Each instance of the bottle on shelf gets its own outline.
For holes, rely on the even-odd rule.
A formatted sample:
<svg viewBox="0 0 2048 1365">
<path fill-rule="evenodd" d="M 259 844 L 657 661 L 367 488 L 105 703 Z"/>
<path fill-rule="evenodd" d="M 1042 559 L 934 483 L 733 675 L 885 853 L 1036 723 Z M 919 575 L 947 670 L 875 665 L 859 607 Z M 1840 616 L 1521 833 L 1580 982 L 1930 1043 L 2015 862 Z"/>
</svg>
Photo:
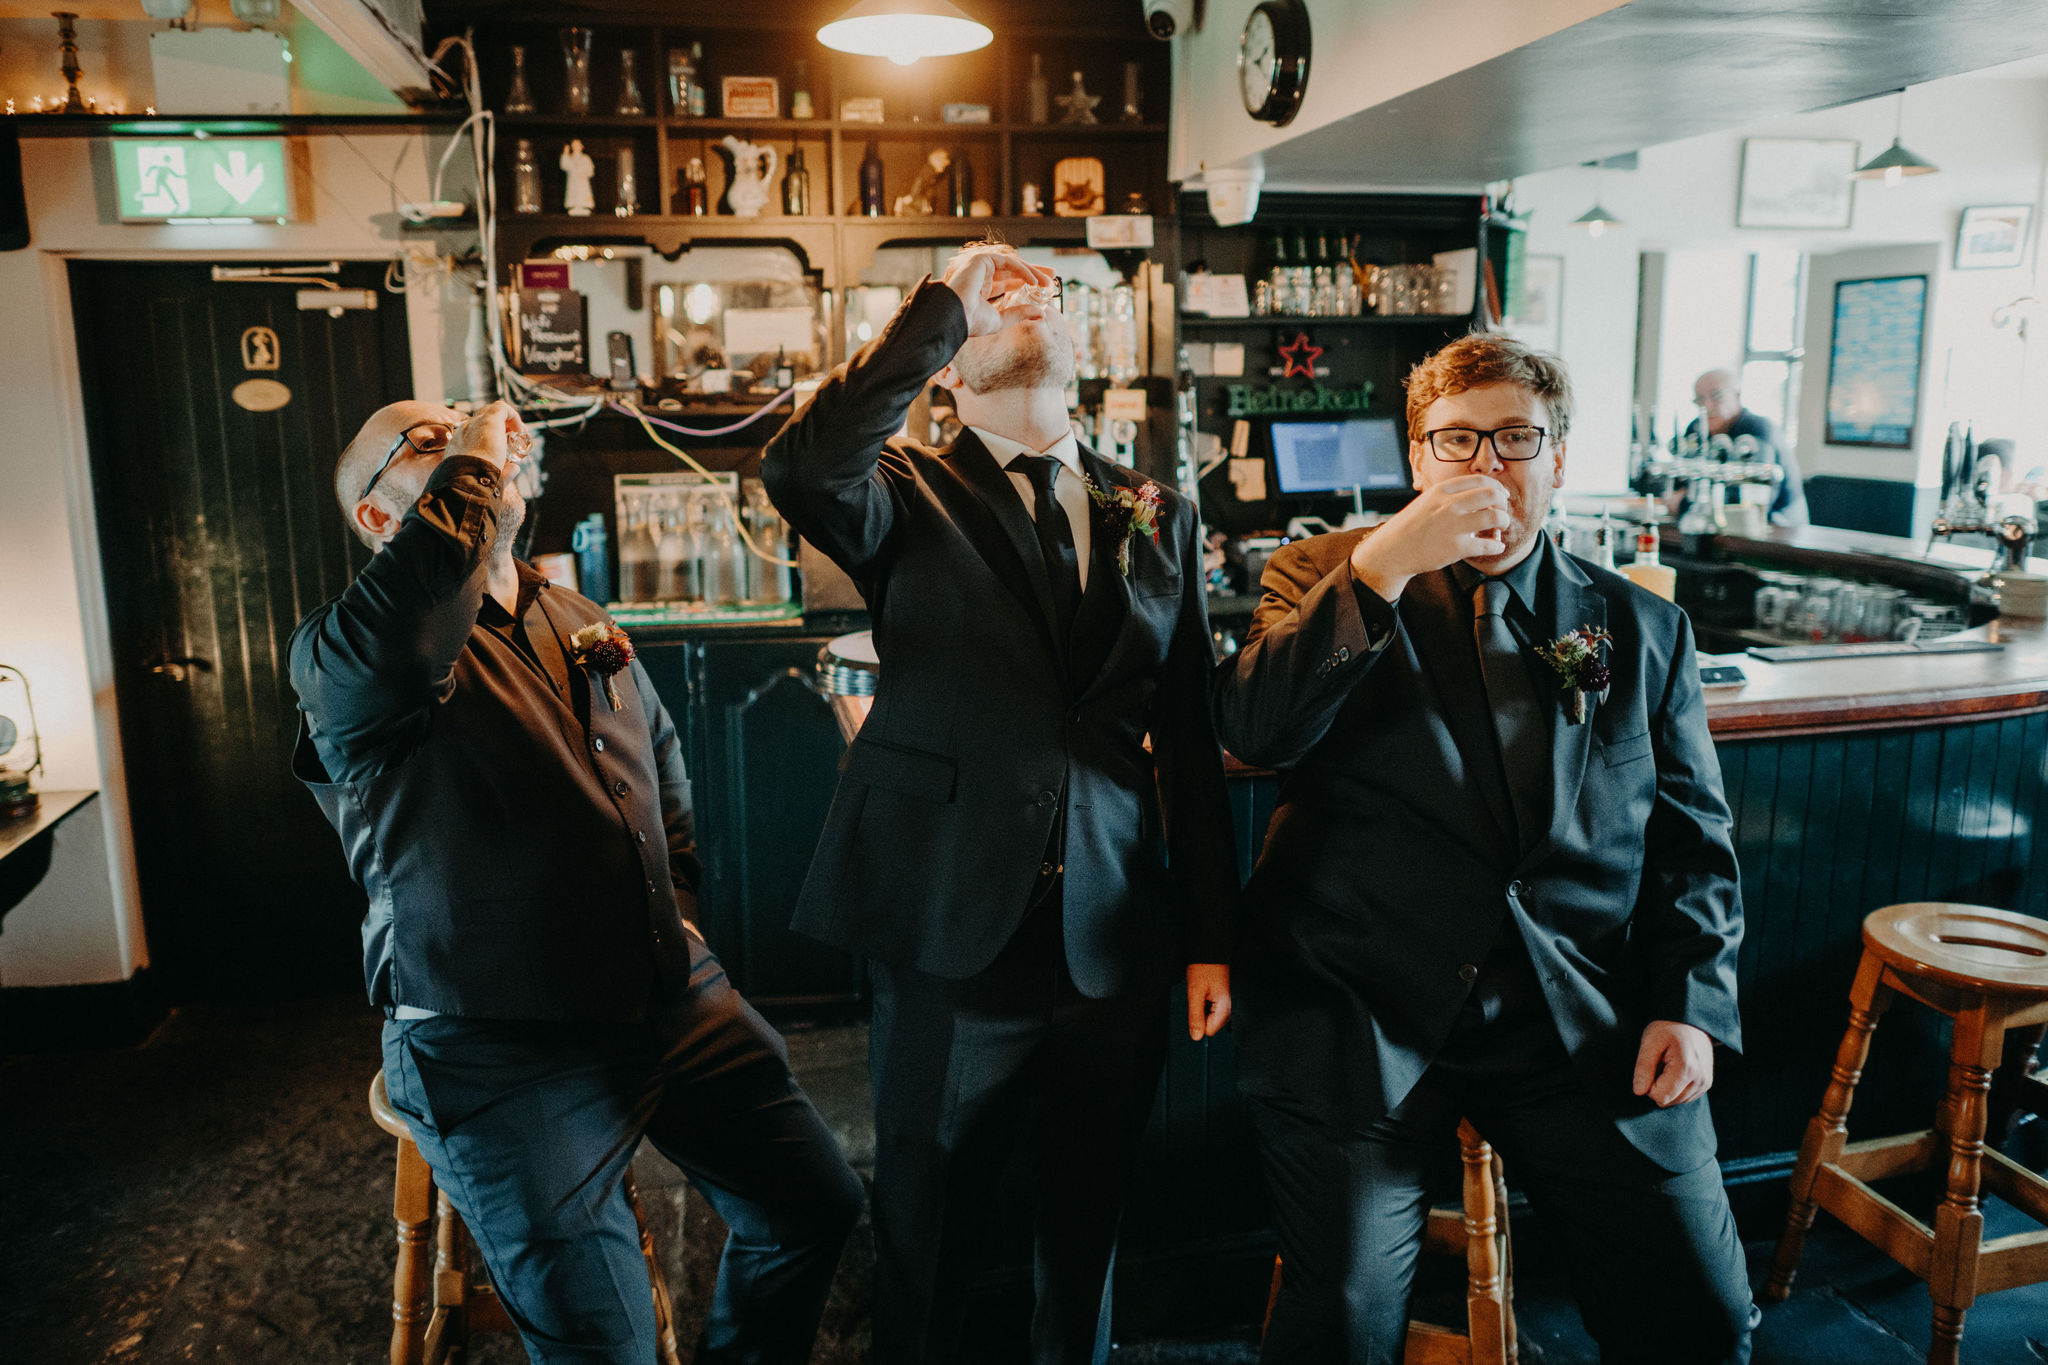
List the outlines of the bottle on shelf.
<svg viewBox="0 0 2048 1365">
<path fill-rule="evenodd" d="M 807 216 L 810 212 L 810 177 L 806 166 L 804 153 L 800 145 L 793 145 L 785 164 L 786 170 L 782 188 L 782 210 L 786 216 Z"/>
<path fill-rule="evenodd" d="M 1141 123 L 1143 119 L 1142 64 L 1134 60 L 1126 60 L 1123 65 L 1123 92 L 1120 121 L 1127 123 Z"/>
<path fill-rule="evenodd" d="M 1335 273 L 1331 263 L 1329 241 L 1326 229 L 1319 229 L 1315 241 L 1312 269 L 1312 294 L 1309 312 L 1312 316 L 1327 317 L 1337 315 L 1337 302 Z"/>
<path fill-rule="evenodd" d="M 1291 274 L 1288 261 L 1285 237 L 1277 232 L 1273 238 L 1273 263 L 1268 276 L 1268 311 L 1272 316 L 1284 315 L 1292 312 Z"/>
<path fill-rule="evenodd" d="M 641 212 L 637 188 L 636 157 L 634 148 L 629 145 L 619 148 L 616 160 L 616 190 L 615 215 L 619 217 L 630 217 Z"/>
<path fill-rule="evenodd" d="M 949 202 L 951 215 L 955 217 L 967 217 L 974 197 L 973 171 L 971 162 L 961 153 L 955 152 L 949 166 Z"/>
<path fill-rule="evenodd" d="M 516 44 L 509 47 L 512 69 L 503 107 L 503 113 L 520 115 L 536 113 L 537 105 L 528 78 L 526 66 L 526 47 Z"/>
<path fill-rule="evenodd" d="M 620 579 L 620 601 L 635 602 L 655 600 L 658 594 L 658 546 L 645 508 L 637 507 L 631 511 L 619 549 Z"/>
<path fill-rule="evenodd" d="M 1340 234 L 1337 245 L 1337 256 L 1333 264 L 1336 277 L 1339 313 L 1344 316 L 1359 316 L 1363 310 L 1363 300 L 1353 259 L 1355 251 L 1353 238 Z"/>
<path fill-rule="evenodd" d="M 747 556 L 748 578 L 747 601 L 759 604 L 774 604 L 790 601 L 792 597 L 791 574 L 787 564 L 774 562 L 790 559 L 786 526 L 769 497 L 765 485 L 751 480 L 746 486 L 744 509 L 754 551 Z"/>
<path fill-rule="evenodd" d="M 701 158 L 692 157 L 688 161 L 682 173 L 680 212 L 689 216 L 706 216 L 709 211 L 708 191 L 705 166 Z"/>
<path fill-rule="evenodd" d="M 701 118 L 707 115 L 708 92 L 701 74 L 704 57 L 702 42 L 692 42 L 690 50 L 692 77 L 688 91 L 687 112 L 689 117 Z"/>
<path fill-rule="evenodd" d="M 876 140 L 869 140 L 859 170 L 860 210 L 865 217 L 881 217 L 885 214 L 884 179 L 884 167 Z"/>
<path fill-rule="evenodd" d="M 637 70 L 637 55 L 634 49 L 626 48 L 620 51 L 620 92 L 614 108 L 615 115 L 627 117 L 645 115 L 646 105 Z"/>
<path fill-rule="evenodd" d="M 688 543 L 684 533 L 684 517 L 680 507 L 672 505 L 664 508 L 661 517 L 661 531 L 657 541 L 656 570 L 660 599 L 667 601 L 684 601 L 688 599 L 688 573 L 684 567 L 688 552 Z"/>
<path fill-rule="evenodd" d="M 1290 294 L 1293 306 L 1291 310 L 1295 315 L 1305 315 L 1311 312 L 1313 300 L 1313 274 L 1305 232 L 1297 231 L 1294 237 L 1289 275 Z"/>
<path fill-rule="evenodd" d="M 1622 568 L 1621 572 L 1637 585 L 1666 599 L 1675 601 L 1676 570 L 1660 563 L 1659 534 L 1656 524 L 1642 526 L 1636 538 L 1636 556 L 1634 562 Z"/>
<path fill-rule="evenodd" d="M 790 105 L 790 118 L 795 119 L 809 119 L 815 116 L 807 61 L 800 59 L 796 63 L 796 71 Z"/>
<path fill-rule="evenodd" d="M 565 27 L 558 32 L 564 61 L 564 112 L 575 117 L 590 114 L 592 101 L 591 70 L 594 30 L 587 27 Z"/>
<path fill-rule="evenodd" d="M 1594 531 L 1592 560 L 1599 567 L 1612 572 L 1618 572 L 1614 556 L 1614 542 L 1616 527 L 1607 511 L 1603 509 L 1599 522 Z"/>
<path fill-rule="evenodd" d="M 543 211 L 541 173 L 531 139 L 518 139 L 514 165 L 514 212 L 521 214 L 537 214 Z"/>
<path fill-rule="evenodd" d="M 671 116 L 689 117 L 693 90 L 697 83 L 697 67 L 691 51 L 678 47 L 669 50 L 669 103 Z"/>
<path fill-rule="evenodd" d="M 1031 124 L 1048 124 L 1050 104 L 1049 84 L 1044 72 L 1041 53 L 1032 53 L 1031 58 L 1031 70 L 1026 84 L 1027 106 L 1027 119 Z"/>
<path fill-rule="evenodd" d="M 692 606 L 704 603 L 704 556 L 706 545 L 706 499 L 702 496 L 686 497 L 681 529 L 683 545 L 680 560 L 680 600 Z"/>
<path fill-rule="evenodd" d="M 743 558 L 745 552 L 737 536 L 734 509 L 729 498 L 719 496 L 708 500 L 708 518 L 704 556 L 704 595 L 707 606 L 736 606 L 743 598 L 745 569 Z"/>
</svg>

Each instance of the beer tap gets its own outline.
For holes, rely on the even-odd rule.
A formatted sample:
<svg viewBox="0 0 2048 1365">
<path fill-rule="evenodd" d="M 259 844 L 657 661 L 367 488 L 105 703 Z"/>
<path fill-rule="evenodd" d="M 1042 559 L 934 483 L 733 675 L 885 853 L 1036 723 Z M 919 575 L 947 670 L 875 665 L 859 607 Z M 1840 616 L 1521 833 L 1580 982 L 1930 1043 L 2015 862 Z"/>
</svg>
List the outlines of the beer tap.
<svg viewBox="0 0 2048 1365">
<path fill-rule="evenodd" d="M 1936 539 L 1948 539 L 1961 534 L 1983 534 L 1992 537 L 1999 545 L 2000 559 L 1979 583 L 2007 575 L 2025 572 L 2028 555 L 2038 527 L 2031 500 L 2022 494 L 2003 494 L 2003 464 L 1996 455 L 1985 455 L 1955 481 L 1954 491 L 1942 501 L 1930 530 L 1929 550 Z"/>
</svg>

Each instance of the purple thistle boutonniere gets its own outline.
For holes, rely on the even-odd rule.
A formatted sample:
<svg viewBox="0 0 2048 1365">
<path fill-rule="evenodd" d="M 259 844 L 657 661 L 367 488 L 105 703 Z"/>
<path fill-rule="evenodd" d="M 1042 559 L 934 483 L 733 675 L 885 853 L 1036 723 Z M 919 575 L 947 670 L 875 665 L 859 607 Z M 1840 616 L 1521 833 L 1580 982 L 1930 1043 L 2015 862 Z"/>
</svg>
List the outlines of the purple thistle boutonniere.
<svg viewBox="0 0 2048 1365">
<path fill-rule="evenodd" d="M 1116 484 L 1105 490 L 1084 472 L 1082 478 L 1087 492 L 1097 511 L 1097 517 L 1107 531 L 1118 537 L 1118 570 L 1126 578 L 1130 573 L 1130 550 L 1133 535 L 1143 534 L 1156 545 L 1160 535 L 1158 517 L 1163 505 L 1163 494 L 1158 484 L 1148 479 L 1136 489 Z"/>
<path fill-rule="evenodd" d="M 582 627 L 573 634 L 570 641 L 572 663 L 602 680 L 607 700 L 614 711 L 622 710 L 622 700 L 615 685 L 615 675 L 625 669 L 635 657 L 635 649 L 627 634 L 615 624 L 607 622 Z"/>
<path fill-rule="evenodd" d="M 1536 653 L 1560 675 L 1562 688 L 1570 692 L 1568 715 L 1571 724 L 1583 724 L 1588 716 L 1588 696 L 1606 692 L 1612 681 L 1611 668 L 1600 658 L 1600 651 L 1612 645 L 1612 634 L 1600 628 L 1586 624 L 1536 648 Z"/>
</svg>

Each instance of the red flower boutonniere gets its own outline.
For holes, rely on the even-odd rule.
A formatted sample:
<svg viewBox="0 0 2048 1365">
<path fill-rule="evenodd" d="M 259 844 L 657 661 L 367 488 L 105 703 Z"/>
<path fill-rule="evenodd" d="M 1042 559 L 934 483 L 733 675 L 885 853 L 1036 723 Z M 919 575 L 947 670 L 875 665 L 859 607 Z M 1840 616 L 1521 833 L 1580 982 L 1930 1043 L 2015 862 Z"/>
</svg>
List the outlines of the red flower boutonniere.
<svg viewBox="0 0 2048 1365">
<path fill-rule="evenodd" d="M 625 669 L 635 658 L 635 649 L 627 634 L 615 624 L 607 622 L 583 627 L 573 634 L 570 641 L 572 664 L 603 680 L 605 694 L 614 712 L 622 709 L 622 701 L 615 684 L 615 675 Z"/>
<path fill-rule="evenodd" d="M 1136 488 L 1119 485 L 1104 489 L 1085 473 L 1081 475 L 1088 494 L 1097 511 L 1098 519 L 1107 531 L 1118 537 L 1118 570 L 1126 578 L 1130 573 L 1130 547 L 1134 534 L 1143 534 L 1156 545 L 1160 535 L 1158 517 L 1163 505 L 1163 493 L 1159 485 L 1149 479 Z"/>
<path fill-rule="evenodd" d="M 1586 624 L 1536 648 L 1536 653 L 1560 675 L 1562 688 L 1570 691 L 1568 715 L 1571 724 L 1581 724 L 1587 719 L 1589 694 L 1606 692 L 1612 681 L 1610 667 L 1600 658 L 1600 651 L 1612 645 L 1611 633 Z"/>
</svg>

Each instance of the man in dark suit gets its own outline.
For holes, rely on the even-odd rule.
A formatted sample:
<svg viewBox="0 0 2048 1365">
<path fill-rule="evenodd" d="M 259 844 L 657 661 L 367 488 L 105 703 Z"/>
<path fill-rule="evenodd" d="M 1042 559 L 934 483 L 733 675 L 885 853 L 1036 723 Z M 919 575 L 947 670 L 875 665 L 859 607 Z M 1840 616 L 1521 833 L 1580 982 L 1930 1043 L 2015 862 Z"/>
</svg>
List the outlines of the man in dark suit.
<svg viewBox="0 0 2048 1365">
<path fill-rule="evenodd" d="M 435 1177 L 469 1227 L 532 1361 L 644 1365 L 656 1357 L 657 1314 L 623 1177 L 643 1134 L 688 1175 L 731 1228 L 696 1361 L 802 1364 L 809 1354 L 844 1239 L 860 1213 L 864 1195 L 829 1130 L 792 1079 L 780 1039 L 734 990 L 691 922 L 698 882 L 689 791 L 676 732 L 642 665 L 586 641 L 616 628 L 598 605 L 554 585 L 511 553 L 524 508 L 515 476 L 527 435 L 512 409 L 496 403 L 470 419 L 438 405 L 406 401 L 375 412 L 338 463 L 335 492 L 353 531 L 376 553 L 346 590 L 308 615 L 291 637 L 291 667 L 303 717 L 293 765 L 342 837 L 353 875 L 370 900 L 363 931 L 369 996 L 384 1012 L 385 1084 Z"/>
<path fill-rule="evenodd" d="M 1753 1310 L 1705 1102 L 1716 1045 L 1739 1044 L 1733 969 L 1741 924 L 1736 863 L 1686 617 L 1667 602 L 1556 550 L 1539 529 L 1562 474 L 1571 397 L 1562 364 L 1504 336 L 1472 335 L 1448 345 L 1410 375 L 1407 400 L 1416 499 L 1376 530 L 1313 537 L 1274 554 L 1247 645 L 1218 670 L 1216 704 L 1223 741 L 1239 758 L 1285 770 L 1277 809 L 1250 885 L 1237 969 L 1242 1069 L 1280 1232 L 1283 1282 L 1265 1346 L 1265 1361 L 1398 1363 L 1427 1188 L 1463 1115 L 1502 1152 L 1510 1174 L 1568 1258 L 1582 1313 L 1608 1365 L 1745 1361 Z M 1595 645 L 1568 677 L 1537 653 L 1571 631 Z"/>
<path fill-rule="evenodd" d="M 893 1365 L 978 1359 L 961 1337 L 965 1278 L 986 1225 L 989 1184 L 1020 1138 L 1037 1164 L 1035 1362 L 1093 1359 L 1127 1169 L 1163 1063 L 1170 984 L 1185 975 L 1190 1036 L 1212 1035 L 1229 1016 L 1228 961 L 1238 882 L 1221 758 L 1206 700 L 1211 659 L 1196 510 L 1182 498 L 1076 444 L 1064 402 L 1074 363 L 1052 276 L 1003 247 L 979 246 L 955 256 L 942 282 L 923 281 L 873 344 L 834 374 L 768 447 L 762 478 L 791 525 L 850 574 L 871 610 L 880 675 L 874 706 L 853 746 L 795 916 L 798 929 L 871 958 L 875 993 L 869 1058 L 877 1127 L 875 1359 Z M 934 450 L 899 434 L 912 403 L 932 381 L 949 390 L 965 431 L 951 447 Z"/>
</svg>

